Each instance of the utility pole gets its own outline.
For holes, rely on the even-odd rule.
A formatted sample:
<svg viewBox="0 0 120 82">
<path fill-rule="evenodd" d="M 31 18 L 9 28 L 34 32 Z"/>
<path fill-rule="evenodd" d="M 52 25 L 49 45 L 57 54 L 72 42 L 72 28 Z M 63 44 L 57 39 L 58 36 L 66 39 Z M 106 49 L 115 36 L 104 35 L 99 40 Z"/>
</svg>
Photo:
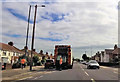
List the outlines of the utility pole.
<svg viewBox="0 0 120 82">
<path fill-rule="evenodd" d="M 27 48 L 28 40 L 29 28 L 30 15 L 31 10 L 31 6 L 30 4 L 29 11 L 28 19 L 27 32 L 26 40 L 25 53 L 25 57 L 27 52 L 28 46 Z M 29 55 L 28 56 L 29 58 Z"/>
<path fill-rule="evenodd" d="M 30 67 L 30 71 L 32 71 L 33 59 L 33 53 L 34 41 L 35 28 L 36 19 L 37 7 L 37 5 L 35 5 L 35 9 L 34 18 L 33 31 L 32 38 L 31 51 L 31 56 Z"/>
<path fill-rule="evenodd" d="M 92 45 L 91 47 L 91 58 L 92 56 Z"/>
</svg>

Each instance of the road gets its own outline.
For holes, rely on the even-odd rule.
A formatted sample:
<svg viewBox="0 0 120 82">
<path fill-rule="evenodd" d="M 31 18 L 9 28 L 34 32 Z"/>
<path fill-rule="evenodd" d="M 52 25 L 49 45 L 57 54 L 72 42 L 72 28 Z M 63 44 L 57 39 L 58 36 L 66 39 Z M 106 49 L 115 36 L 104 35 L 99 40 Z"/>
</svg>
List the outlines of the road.
<svg viewBox="0 0 120 82">
<path fill-rule="evenodd" d="M 114 82 L 118 82 L 114 80 L 118 80 L 118 70 L 117 68 L 113 68 L 101 66 L 100 69 L 88 69 L 85 67 L 87 66 L 79 63 L 74 63 L 73 69 L 64 70 L 60 71 L 58 71 L 54 69 L 52 69 L 48 70 L 48 72 L 44 74 L 31 77 L 32 78 L 23 79 L 26 80 L 88 80 L 93 82 L 97 82 L 97 80 L 112 80 Z"/>
</svg>

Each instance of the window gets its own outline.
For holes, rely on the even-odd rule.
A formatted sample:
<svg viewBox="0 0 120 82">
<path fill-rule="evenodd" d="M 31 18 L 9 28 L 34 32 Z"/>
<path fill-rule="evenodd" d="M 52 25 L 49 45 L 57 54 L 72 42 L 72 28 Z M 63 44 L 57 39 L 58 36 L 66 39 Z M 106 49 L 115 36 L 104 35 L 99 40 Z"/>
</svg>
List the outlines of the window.
<svg viewBox="0 0 120 82">
<path fill-rule="evenodd" d="M 10 53 L 7 55 L 10 56 Z"/>
<path fill-rule="evenodd" d="M 6 56 L 6 52 L 4 50 L 3 55 L 4 56 Z"/>
</svg>

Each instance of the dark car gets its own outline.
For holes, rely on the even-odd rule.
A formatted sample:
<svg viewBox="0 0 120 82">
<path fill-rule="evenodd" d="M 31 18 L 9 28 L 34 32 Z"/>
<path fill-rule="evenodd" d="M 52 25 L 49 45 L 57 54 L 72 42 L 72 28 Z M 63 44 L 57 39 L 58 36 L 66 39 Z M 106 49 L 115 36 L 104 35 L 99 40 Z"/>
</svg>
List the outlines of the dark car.
<svg viewBox="0 0 120 82">
<path fill-rule="evenodd" d="M 2 65 L 2 70 L 5 70 L 6 68 L 6 63 L 1 63 Z"/>
<path fill-rule="evenodd" d="M 55 67 L 54 62 L 54 60 L 52 59 L 47 59 L 45 65 L 45 69 L 50 68 L 54 68 Z"/>
</svg>

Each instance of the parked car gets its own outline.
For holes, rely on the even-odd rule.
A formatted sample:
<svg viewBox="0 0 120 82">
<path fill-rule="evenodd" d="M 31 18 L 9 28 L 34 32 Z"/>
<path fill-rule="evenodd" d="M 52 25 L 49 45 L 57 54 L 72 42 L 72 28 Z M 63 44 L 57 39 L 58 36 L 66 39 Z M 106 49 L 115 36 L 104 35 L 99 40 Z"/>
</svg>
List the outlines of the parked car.
<svg viewBox="0 0 120 82">
<path fill-rule="evenodd" d="M 54 60 L 55 59 L 47 59 L 45 65 L 45 69 L 50 68 L 54 68 L 55 67 Z"/>
<path fill-rule="evenodd" d="M 21 68 L 21 63 L 19 62 L 15 62 L 12 66 L 12 68 Z"/>
<path fill-rule="evenodd" d="M 81 62 L 82 64 L 86 65 L 87 63 L 88 62 L 85 61 Z"/>
<path fill-rule="evenodd" d="M 87 65 L 88 70 L 90 68 L 98 68 L 99 70 L 100 67 L 97 61 L 95 60 L 90 60 Z"/>
<path fill-rule="evenodd" d="M 2 70 L 5 70 L 6 68 L 6 63 L 1 63 L 2 65 Z"/>
</svg>

